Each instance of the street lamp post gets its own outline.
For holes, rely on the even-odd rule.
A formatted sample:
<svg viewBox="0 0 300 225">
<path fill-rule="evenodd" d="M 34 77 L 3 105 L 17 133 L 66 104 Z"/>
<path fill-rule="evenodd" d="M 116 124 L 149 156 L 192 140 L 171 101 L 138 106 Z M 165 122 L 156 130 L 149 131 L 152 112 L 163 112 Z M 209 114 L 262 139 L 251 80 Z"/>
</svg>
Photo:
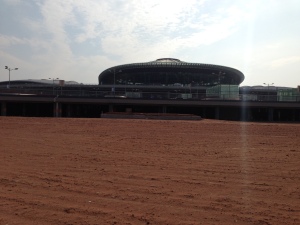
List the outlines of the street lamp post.
<svg viewBox="0 0 300 225">
<path fill-rule="evenodd" d="M 54 94 L 54 80 L 59 80 L 59 78 L 48 78 L 48 79 L 53 81 L 53 96 Z"/>
<path fill-rule="evenodd" d="M 267 99 L 269 100 L 269 89 L 270 85 L 273 85 L 275 83 L 264 83 L 262 84 L 267 85 L 268 89 L 267 87 L 267 97 L 268 95 Z"/>
<path fill-rule="evenodd" d="M 10 88 L 10 71 L 14 70 L 18 70 L 18 68 L 13 68 L 15 69 L 11 68 L 7 67 L 9 66 L 5 66 L 5 70 L 6 68 L 9 72 L 9 83 L 8 88 Z"/>
</svg>

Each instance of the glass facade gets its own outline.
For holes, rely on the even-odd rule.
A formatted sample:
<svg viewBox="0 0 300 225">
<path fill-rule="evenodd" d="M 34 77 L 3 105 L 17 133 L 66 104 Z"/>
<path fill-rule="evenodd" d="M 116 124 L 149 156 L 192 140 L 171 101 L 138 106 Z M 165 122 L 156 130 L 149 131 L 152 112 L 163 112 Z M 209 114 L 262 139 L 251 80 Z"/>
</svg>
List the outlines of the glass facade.
<svg viewBox="0 0 300 225">
<path fill-rule="evenodd" d="M 239 84 L 239 81 L 234 79 L 230 77 L 223 76 L 221 77 L 217 74 L 208 73 L 196 71 L 190 71 L 192 72 L 184 71 L 167 70 L 153 71 L 144 69 L 143 71 L 137 70 L 127 71 L 116 73 L 115 75 L 112 73 L 102 77 L 99 83 L 105 85 L 114 85 L 112 84 L 121 85 L 140 85 L 163 86 L 184 86 L 188 85 L 195 86 L 212 86 L 220 84 Z"/>
<path fill-rule="evenodd" d="M 162 58 L 152 62 L 127 64 L 110 68 L 102 72 L 99 76 L 99 85 L 135 85 L 158 86 L 199 86 L 208 87 L 223 84 L 238 85 L 244 80 L 244 75 L 239 71 L 235 69 L 227 67 L 215 65 L 183 62 L 177 59 L 169 58 Z"/>
</svg>

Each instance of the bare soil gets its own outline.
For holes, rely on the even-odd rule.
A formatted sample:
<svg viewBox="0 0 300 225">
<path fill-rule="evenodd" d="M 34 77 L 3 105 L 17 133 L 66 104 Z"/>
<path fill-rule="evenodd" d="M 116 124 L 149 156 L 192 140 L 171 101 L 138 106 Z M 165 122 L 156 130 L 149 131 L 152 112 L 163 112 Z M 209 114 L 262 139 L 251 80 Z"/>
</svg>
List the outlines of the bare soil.
<svg viewBox="0 0 300 225">
<path fill-rule="evenodd" d="M 300 224 L 300 124 L 257 123 L 217 121 L 212 120 L 186 121 L 99 119 L 33 118 L 0 117 L 0 224 L 18 225 L 31 224 L 48 225 L 73 224 L 234 224 L 254 224 L 258 225 L 273 224 Z"/>
</svg>

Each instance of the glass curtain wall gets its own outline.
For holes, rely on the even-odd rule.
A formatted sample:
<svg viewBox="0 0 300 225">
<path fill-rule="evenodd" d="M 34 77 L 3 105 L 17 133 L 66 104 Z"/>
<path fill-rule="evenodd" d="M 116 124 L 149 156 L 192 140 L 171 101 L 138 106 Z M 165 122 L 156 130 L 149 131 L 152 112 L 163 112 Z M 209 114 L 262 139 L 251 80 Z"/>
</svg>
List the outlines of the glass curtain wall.
<svg viewBox="0 0 300 225">
<path fill-rule="evenodd" d="M 106 76 L 101 79 L 102 84 L 107 85 L 111 85 L 115 83 L 117 85 L 139 85 L 162 86 L 188 86 L 186 85 L 195 86 L 213 86 L 221 84 L 238 84 L 238 81 L 231 76 L 226 75 L 221 77 L 217 74 L 213 74 L 207 71 L 178 71 L 178 67 L 176 70 L 168 68 L 164 70 L 165 69 L 156 70 L 152 69 L 148 70 L 144 69 L 143 71 L 135 70 L 119 72 L 114 75 L 110 74 Z"/>
</svg>

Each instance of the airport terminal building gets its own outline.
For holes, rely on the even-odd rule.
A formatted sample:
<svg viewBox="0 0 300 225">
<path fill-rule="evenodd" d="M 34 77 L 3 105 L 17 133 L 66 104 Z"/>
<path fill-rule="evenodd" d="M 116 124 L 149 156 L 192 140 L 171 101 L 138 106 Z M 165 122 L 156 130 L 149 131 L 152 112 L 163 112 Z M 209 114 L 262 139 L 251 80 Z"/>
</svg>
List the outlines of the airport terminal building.
<svg viewBox="0 0 300 225">
<path fill-rule="evenodd" d="M 233 68 L 223 66 L 207 64 L 182 62 L 178 59 L 170 58 L 162 58 L 154 61 L 143 63 L 137 63 L 121 65 L 109 68 L 103 71 L 99 76 L 99 85 L 137 85 L 160 86 L 196 86 L 209 87 L 220 84 L 224 84 L 237 85 L 241 84 L 244 79 L 243 73 Z"/>
<path fill-rule="evenodd" d="M 112 86 L 112 96 L 118 96 L 142 98 L 164 98 L 201 99 L 205 98 L 208 90 L 210 98 L 216 95 L 212 92 L 219 91 L 227 92 L 230 90 L 231 94 L 227 96 L 233 97 L 235 91 L 236 99 L 238 96 L 238 86 L 243 82 L 244 78 L 243 73 L 236 69 L 218 65 L 185 62 L 172 58 L 162 58 L 154 61 L 142 63 L 136 63 L 121 65 L 109 68 L 103 71 L 98 77 L 99 85 L 104 87 Z M 219 88 L 211 88 L 217 86 Z M 221 96 L 224 98 L 224 94 Z"/>
<path fill-rule="evenodd" d="M 245 78 L 242 72 L 234 68 L 218 65 L 185 62 L 175 58 L 161 58 L 154 61 L 119 65 L 106 69 L 98 75 L 98 84 L 88 85 L 74 81 L 66 81 L 58 79 L 26 80 L 12 80 L 0 82 L 0 115 L 5 116 L 51 116 L 74 117 L 99 117 L 103 113 L 123 113 L 129 112 L 136 113 L 191 114 L 200 116 L 204 118 L 251 121 L 300 121 L 300 87 L 296 88 L 269 86 L 249 86 L 239 87 Z"/>
</svg>

